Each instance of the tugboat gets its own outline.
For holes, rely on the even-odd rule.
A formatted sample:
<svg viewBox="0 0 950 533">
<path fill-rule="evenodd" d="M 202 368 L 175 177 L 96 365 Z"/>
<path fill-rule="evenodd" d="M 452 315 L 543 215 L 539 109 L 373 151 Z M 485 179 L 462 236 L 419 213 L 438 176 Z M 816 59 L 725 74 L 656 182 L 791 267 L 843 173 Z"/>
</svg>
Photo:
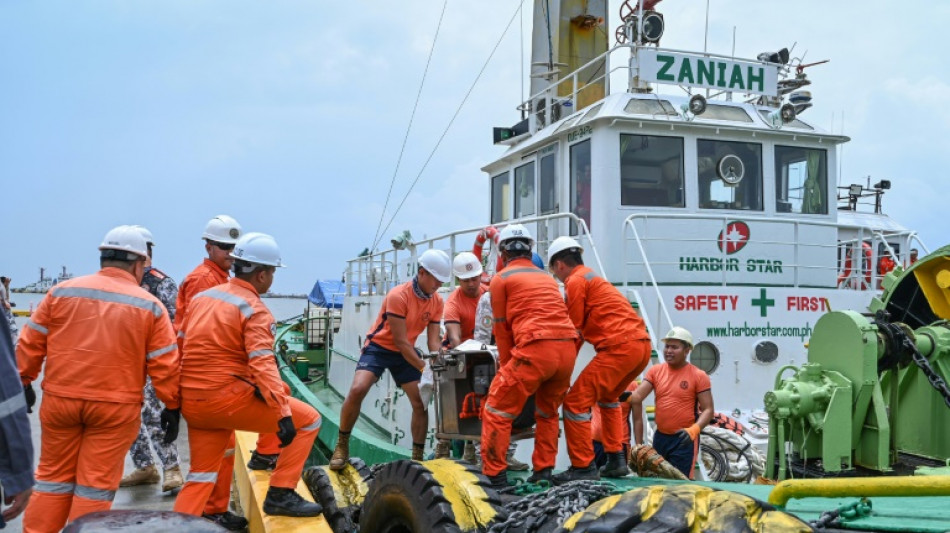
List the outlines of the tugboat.
<svg viewBox="0 0 950 533">
<path fill-rule="evenodd" d="M 514 221 L 529 227 L 542 258 L 553 239 L 569 234 L 582 243 L 590 267 L 619 287 L 644 318 L 657 350 L 660 335 L 674 325 L 688 328 L 699 339 L 690 361 L 709 374 L 717 407 L 746 425 L 749 442 L 769 452 L 768 472 L 774 477 L 930 473 L 914 478 L 787 481 L 777 487 L 699 482 L 698 486 L 630 477 L 585 493 L 580 487 L 533 498 L 524 492 L 503 505 L 475 468 L 449 460 L 408 462 L 410 405 L 387 375 L 370 391 L 349 445 L 355 464 L 338 474 L 320 466 L 307 471 L 305 478 L 334 532 L 356 527 L 374 531 L 626 531 L 639 522 L 674 520 L 656 531 L 718 530 L 805 531 L 828 525 L 858 531 L 887 531 L 892 520 L 908 531 L 943 531 L 950 522 L 950 473 L 945 466 L 950 445 L 946 355 L 950 350 L 947 270 L 950 247 L 931 253 L 914 232 L 884 214 L 882 199 L 892 186 L 888 180 L 837 187 L 838 148 L 850 138 L 823 130 L 806 118 L 813 99 L 806 64 L 788 48 L 760 52 L 752 59 L 660 47 L 667 19 L 655 9 L 658 0 L 623 3 L 619 26 L 609 32 L 606 1 L 535 1 L 531 97 L 519 105 L 520 121 L 494 130 L 494 141 L 505 152 L 485 166 L 491 201 L 484 224 L 415 242 L 405 233 L 387 250 L 371 250 L 347 263 L 340 323 L 329 313 L 308 313 L 302 322 L 281 324 L 276 344 L 284 378 L 299 397 L 317 407 L 325 418 L 313 459 L 320 463 L 336 443 L 339 407 L 351 381 L 362 343 L 388 291 L 413 276 L 420 253 L 434 247 L 453 255 L 468 249 L 483 259 L 489 273 L 498 269 L 493 234 Z M 479 423 L 459 424 L 460 398 L 475 387 L 471 365 L 490 364 L 492 346 L 433 357 L 437 386 L 428 445 L 438 438 L 479 439 Z M 910 407 L 928 410 L 920 440 L 906 421 Z M 588 345 L 578 356 L 575 376 L 594 354 Z M 525 461 L 532 451 L 527 439 L 516 454 Z M 760 500 L 769 500 L 794 516 L 778 513 Z M 557 468 L 568 466 L 563 441 Z M 860 315 L 870 308 L 880 312 L 873 320 Z M 927 257 L 913 265 L 912 249 Z M 870 503 L 864 496 L 889 496 Z"/>
</svg>

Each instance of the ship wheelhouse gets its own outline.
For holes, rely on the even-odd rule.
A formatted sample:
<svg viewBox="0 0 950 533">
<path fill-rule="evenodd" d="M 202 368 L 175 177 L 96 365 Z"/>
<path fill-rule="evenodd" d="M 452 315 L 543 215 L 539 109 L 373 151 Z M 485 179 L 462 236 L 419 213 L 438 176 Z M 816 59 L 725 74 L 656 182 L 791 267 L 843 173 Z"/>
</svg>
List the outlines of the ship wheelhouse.
<svg viewBox="0 0 950 533">
<path fill-rule="evenodd" d="M 690 240 L 701 240 L 704 226 L 715 232 L 708 240 L 714 242 L 725 220 L 760 220 L 774 225 L 784 221 L 798 227 L 797 239 L 835 243 L 836 200 L 834 183 L 835 147 L 848 138 L 821 132 L 798 118 L 778 129 L 768 124 L 770 109 L 739 103 L 710 103 L 704 115 L 686 118 L 677 111 L 687 98 L 625 93 L 611 96 L 552 125 L 513 145 L 503 157 L 484 168 L 491 180 L 491 222 L 495 224 L 556 213 L 572 213 L 584 221 L 601 256 L 607 276 L 620 283 L 624 271 L 618 234 L 630 216 L 646 227 L 649 220 L 662 221 L 668 231 L 653 223 L 646 248 L 652 248 L 659 280 L 676 282 L 676 272 L 699 272 L 690 263 L 715 273 L 717 261 L 679 261 Z M 579 224 L 562 222 L 558 228 L 536 227 L 540 242 L 549 241 L 561 234 L 580 234 Z M 822 275 L 799 271 L 799 281 L 833 288 L 837 274 L 830 270 Z M 748 282 L 746 267 L 734 271 L 727 260 L 724 273 L 737 272 Z M 728 256 L 742 242 L 730 240 L 723 252 Z M 831 258 L 820 263 L 831 264 L 836 252 L 833 244 L 823 252 Z M 714 277 L 709 283 L 722 283 L 721 277 Z M 681 240 L 685 246 L 670 245 Z M 669 256 L 669 249 L 681 249 Z M 744 234 L 733 238 L 752 238 Z"/>
</svg>

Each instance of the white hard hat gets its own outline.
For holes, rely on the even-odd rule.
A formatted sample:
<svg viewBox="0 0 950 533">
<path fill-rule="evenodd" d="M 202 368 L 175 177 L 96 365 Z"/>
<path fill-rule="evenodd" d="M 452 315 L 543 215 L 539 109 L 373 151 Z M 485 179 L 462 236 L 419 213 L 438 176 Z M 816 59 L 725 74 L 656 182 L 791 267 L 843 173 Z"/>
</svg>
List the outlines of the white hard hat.
<svg viewBox="0 0 950 533">
<path fill-rule="evenodd" d="M 232 258 L 254 264 L 278 267 L 285 267 L 286 265 L 281 262 L 280 251 L 275 240 L 272 236 L 266 234 L 255 232 L 250 232 L 240 237 L 235 244 L 235 248 L 229 254 Z"/>
<path fill-rule="evenodd" d="M 133 226 L 127 225 L 120 225 L 108 231 L 98 249 L 101 251 L 111 250 L 128 252 L 128 254 L 118 254 L 114 253 L 103 254 L 103 257 L 125 260 L 137 260 L 141 258 L 135 256 L 147 257 L 147 243 L 140 230 Z"/>
<path fill-rule="evenodd" d="M 686 343 L 691 349 L 693 346 L 693 338 L 690 332 L 682 327 L 674 326 L 662 340 L 665 342 L 669 340 L 678 340 Z"/>
<path fill-rule="evenodd" d="M 418 264 L 442 283 L 448 282 L 451 278 L 451 269 L 449 256 L 444 251 L 433 249 L 429 249 L 422 253 L 418 260 Z"/>
<path fill-rule="evenodd" d="M 227 215 L 218 215 L 210 220 L 206 225 L 202 238 L 224 244 L 235 244 L 242 233 L 240 224 L 233 218 Z"/>
<path fill-rule="evenodd" d="M 548 264 L 550 264 L 555 255 L 563 251 L 575 248 L 578 253 L 583 253 L 584 249 L 576 240 L 568 236 L 563 236 L 555 239 L 548 248 Z"/>
<path fill-rule="evenodd" d="M 453 271 L 455 276 L 460 279 L 469 279 L 481 275 L 483 271 L 482 264 L 476 255 L 471 252 L 462 252 L 457 254 L 453 261 Z"/>
<path fill-rule="evenodd" d="M 521 224 L 513 223 L 515 224 L 510 224 L 501 230 L 499 237 L 499 246 L 504 249 L 507 249 L 505 242 L 509 240 L 524 240 L 528 241 L 528 251 L 533 244 L 534 241 L 529 231 Z"/>
<path fill-rule="evenodd" d="M 147 244 L 155 246 L 155 244 L 152 233 L 146 227 L 138 225 L 133 225 L 132 227 L 137 229 L 141 233 Z"/>
</svg>

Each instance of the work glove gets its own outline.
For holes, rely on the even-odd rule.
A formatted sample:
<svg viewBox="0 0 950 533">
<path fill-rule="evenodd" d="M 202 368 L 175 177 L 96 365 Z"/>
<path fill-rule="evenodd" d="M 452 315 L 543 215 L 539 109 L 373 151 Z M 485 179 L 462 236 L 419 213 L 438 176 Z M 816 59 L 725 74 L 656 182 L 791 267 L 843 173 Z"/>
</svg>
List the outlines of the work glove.
<svg viewBox="0 0 950 533">
<path fill-rule="evenodd" d="M 178 437 L 180 421 L 180 409 L 172 409 L 166 408 L 161 412 L 160 419 L 160 426 L 165 435 L 162 442 L 167 445 L 175 441 Z"/>
<path fill-rule="evenodd" d="M 279 447 L 283 448 L 289 445 L 294 439 L 297 433 L 293 423 L 292 417 L 286 416 L 278 420 L 278 430 L 276 434 L 281 443 Z"/>
<path fill-rule="evenodd" d="M 701 427 L 697 424 L 694 424 L 684 430 L 690 435 L 691 441 L 696 442 L 700 435 L 701 431 Z"/>
<path fill-rule="evenodd" d="M 24 386 L 24 394 L 27 407 L 27 413 L 33 413 L 32 409 L 36 402 L 36 394 L 31 384 Z"/>
<path fill-rule="evenodd" d="M 619 399 L 620 402 L 625 402 L 629 399 L 632 394 L 632 391 L 625 391 L 620 394 Z"/>
</svg>

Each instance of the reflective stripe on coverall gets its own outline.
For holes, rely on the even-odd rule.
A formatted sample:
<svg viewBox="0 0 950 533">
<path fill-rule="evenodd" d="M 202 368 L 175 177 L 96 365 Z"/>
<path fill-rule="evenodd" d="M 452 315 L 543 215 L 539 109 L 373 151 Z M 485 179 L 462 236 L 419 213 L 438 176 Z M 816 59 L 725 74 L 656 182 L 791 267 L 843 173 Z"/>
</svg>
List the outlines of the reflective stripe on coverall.
<svg viewBox="0 0 950 533">
<path fill-rule="evenodd" d="M 310 406 L 286 395 L 284 384 L 280 379 L 272 348 L 274 320 L 252 285 L 240 279 L 233 279 L 228 283 L 196 295 L 184 325 L 185 347 L 182 362 L 182 412 L 188 424 L 191 455 L 191 469 L 175 503 L 174 511 L 197 515 L 201 513 L 213 489 L 224 481 L 219 474 L 223 454 L 234 429 L 259 432 L 275 432 L 279 418 L 291 415 L 298 434 L 291 444 L 282 449 L 271 479 L 271 487 L 295 488 L 320 426 L 320 415 Z M 254 396 L 254 387 L 238 377 L 256 384 L 264 400 Z"/>
<path fill-rule="evenodd" d="M 117 268 L 105 267 L 96 274 L 65 281 L 53 288 L 40 303 L 20 338 L 17 350 L 19 373 L 24 384 L 32 383 L 45 363 L 43 384 L 44 397 L 40 410 L 41 450 L 35 493 L 28 505 L 24 520 L 24 531 L 59 531 L 67 522 L 89 512 L 109 509 L 121 478 L 125 455 L 138 432 L 140 412 L 146 375 L 150 376 L 158 397 L 171 409 L 179 407 L 179 356 L 171 323 L 162 304 L 137 284 L 132 274 Z"/>
<path fill-rule="evenodd" d="M 591 433 L 591 412 L 595 402 L 600 408 L 602 419 L 602 443 L 607 453 L 622 451 L 623 421 L 618 397 L 626 388 L 646 367 L 649 361 L 651 347 L 644 323 L 618 289 L 584 265 L 578 265 L 565 280 L 565 297 L 571 321 L 583 335 L 583 340 L 592 343 L 597 353 L 576 379 L 566 396 L 563 403 L 565 436 L 572 467 L 585 468 L 595 459 Z"/>
<path fill-rule="evenodd" d="M 530 258 L 518 258 L 509 262 L 507 267 L 494 276 L 490 285 L 494 322 L 494 332 L 499 352 L 499 371 L 491 383 L 482 420 L 481 450 L 484 474 L 492 477 L 507 469 L 506 457 L 512 425 L 530 395 L 535 394 L 536 412 L 535 446 L 532 459 L 534 471 L 554 466 L 557 452 L 558 426 L 557 412 L 569 386 L 576 354 L 573 342 L 577 339 L 577 334 L 567 315 L 567 311 L 556 282 L 551 276 L 533 265 Z"/>
<path fill-rule="evenodd" d="M 185 277 L 179 289 L 176 305 L 176 314 L 174 320 L 175 329 L 178 334 L 178 343 L 180 352 L 184 355 L 184 334 L 182 328 L 188 313 L 189 305 L 196 295 L 214 287 L 228 282 L 229 272 L 223 269 L 207 257 L 196 268 Z M 227 510 L 231 495 L 230 487 L 233 476 L 234 450 L 235 442 L 232 434 L 226 450 L 219 474 L 221 484 L 216 486 L 205 510 L 206 514 L 218 514 Z M 265 441 L 265 448 L 276 448 L 279 442 L 269 445 L 276 437 L 271 436 L 270 441 L 263 434 L 259 438 L 258 448 L 261 448 L 260 441 Z M 279 453 L 275 451 L 266 453 Z"/>
</svg>

